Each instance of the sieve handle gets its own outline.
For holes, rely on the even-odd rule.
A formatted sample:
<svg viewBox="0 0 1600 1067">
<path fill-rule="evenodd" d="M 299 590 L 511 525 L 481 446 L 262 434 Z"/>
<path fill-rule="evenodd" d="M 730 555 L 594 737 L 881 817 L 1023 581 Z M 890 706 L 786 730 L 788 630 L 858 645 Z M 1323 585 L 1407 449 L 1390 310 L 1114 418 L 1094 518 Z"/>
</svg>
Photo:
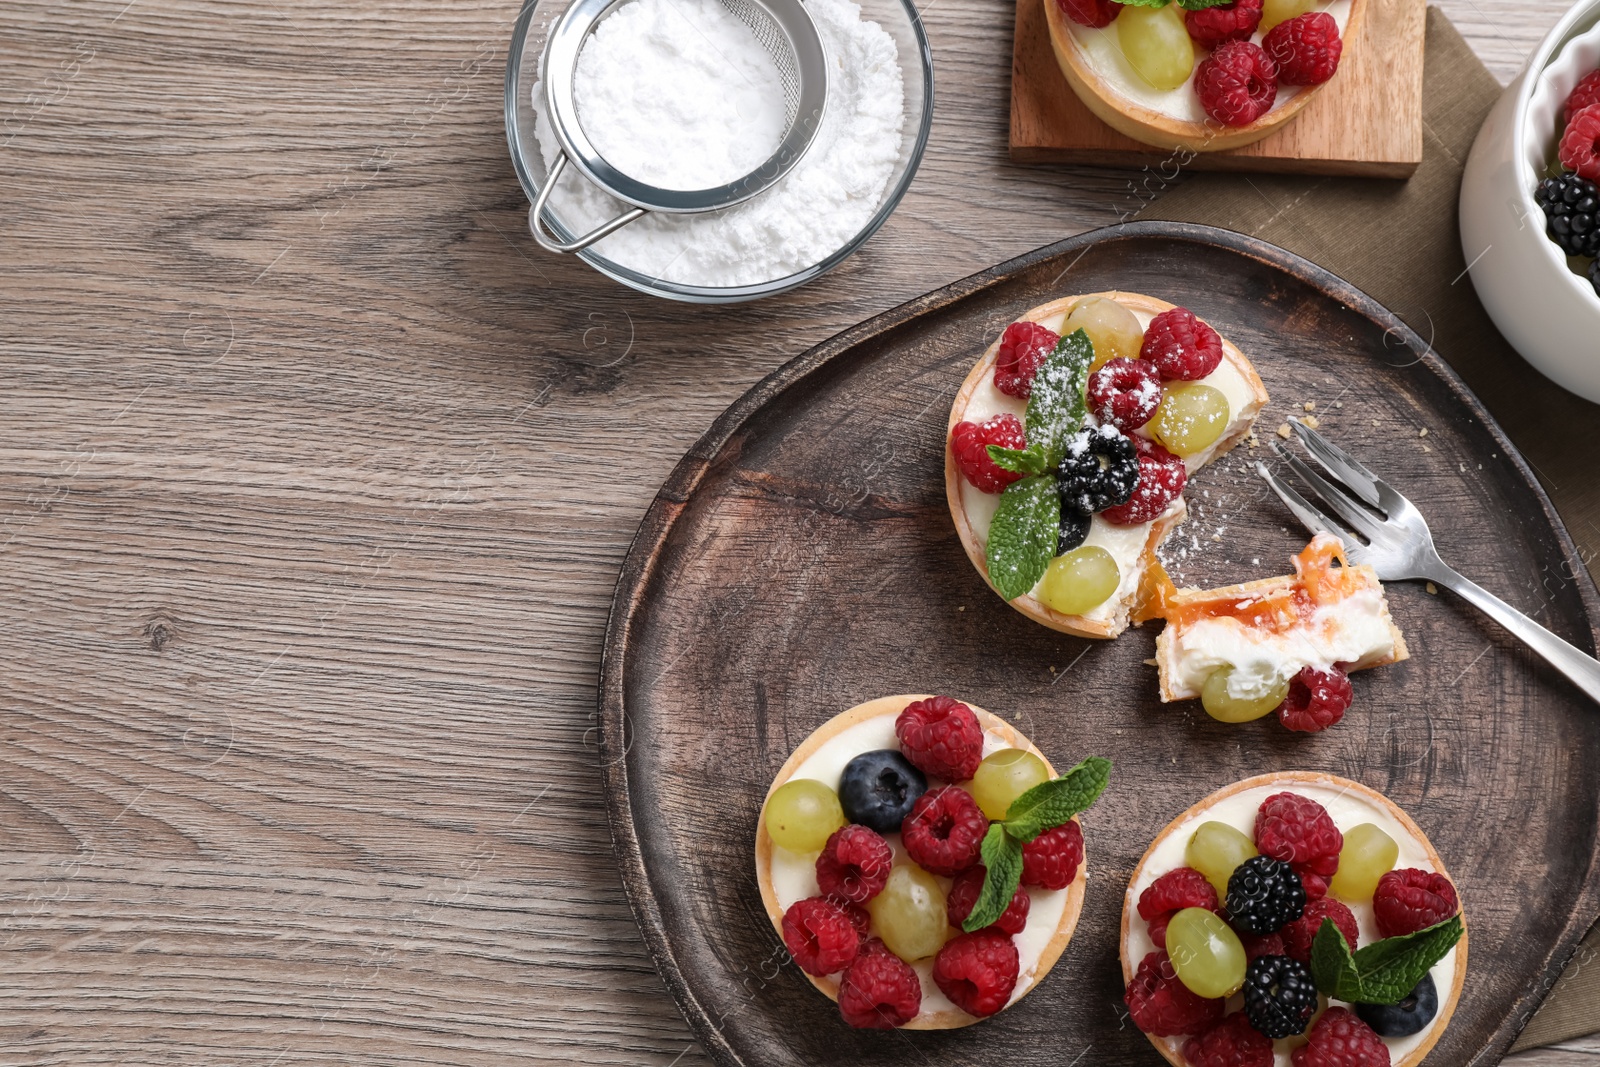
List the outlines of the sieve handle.
<svg viewBox="0 0 1600 1067">
<path fill-rule="evenodd" d="M 567 163 L 567 157 L 564 151 L 559 154 L 549 170 L 546 180 L 530 210 L 529 224 L 532 235 L 539 244 L 548 251 L 559 253 L 575 252 L 587 247 L 634 221 L 646 213 L 646 208 L 635 207 L 571 242 L 565 243 L 558 241 L 547 230 L 543 222 L 543 215 L 549 198 Z"/>
</svg>

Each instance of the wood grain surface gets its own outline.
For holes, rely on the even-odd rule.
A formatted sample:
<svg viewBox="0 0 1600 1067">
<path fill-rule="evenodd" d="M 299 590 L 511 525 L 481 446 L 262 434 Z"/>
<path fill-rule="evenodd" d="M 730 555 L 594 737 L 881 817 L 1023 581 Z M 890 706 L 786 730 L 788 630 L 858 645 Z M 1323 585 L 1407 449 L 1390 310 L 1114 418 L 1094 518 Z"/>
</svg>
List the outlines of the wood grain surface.
<svg viewBox="0 0 1600 1067">
<path fill-rule="evenodd" d="M 939 109 L 920 177 L 888 226 L 837 274 L 779 301 L 731 309 L 684 308 L 640 297 L 533 246 L 505 148 L 500 80 L 516 1 L 14 0 L 0 6 L 0 302 L 0 598 L 6 609 L 0 757 L 2 1063 L 36 1065 L 705 1064 L 645 952 L 620 886 L 600 797 L 593 701 L 606 609 L 627 544 L 662 479 L 723 408 L 764 375 L 835 332 L 917 294 L 1139 207 L 1128 172 L 1016 167 L 1005 159 L 1011 13 L 1003 2 L 934 0 L 923 8 L 938 63 Z M 1565 0 L 1443 3 L 1503 80 L 1566 7 Z M 1595 1064 L 1600 1043 L 1520 1059 L 1544 1067 Z M 1590 558 L 1600 539 L 1568 515 Z M 1557 504 L 1598 513 L 1569 489 Z"/>
<path fill-rule="evenodd" d="M 1307 771 L 1351 778 L 1386 795 L 1420 823 L 1459 886 L 1475 952 L 1460 1003 L 1432 1056 L 1441 1064 L 1497 1063 L 1600 910 L 1600 878 L 1593 827 L 1600 804 L 1600 774 L 1578 754 L 1600 745 L 1600 722 L 1591 699 L 1474 619 L 1471 607 L 1407 582 L 1386 591 L 1413 658 L 1355 676 L 1356 701 L 1339 728 L 1309 739 L 1268 720 L 1245 727 L 1214 722 L 1192 703 L 1160 703 L 1147 630 L 1105 641 L 1058 634 L 996 598 L 953 533 L 944 482 L 948 407 L 976 358 L 1017 313 L 1063 295 L 1114 290 L 1154 294 L 1195 310 L 1250 358 L 1274 397 L 1257 422 L 1261 433 L 1311 403 L 1325 430 L 1410 495 L 1424 515 L 1474 515 L 1478 522 L 1433 524 L 1443 557 L 1469 559 L 1514 587 L 1581 567 L 1526 466 L 1507 462 L 1504 441 L 1423 340 L 1356 290 L 1298 258 L 1221 229 L 1143 222 L 1069 240 L 923 298 L 833 339 L 744 396 L 680 464 L 647 515 L 620 579 L 602 669 L 601 752 L 623 878 L 667 984 L 719 1063 L 1060 1064 L 1080 1059 L 1120 1067 L 1149 1063 L 1149 1043 L 1126 1023 L 1117 950 L 1125 880 L 1168 820 L 1219 788 L 1266 772 Z M 985 1028 L 900 1035 L 850 1032 L 784 954 L 767 921 L 749 855 L 768 783 L 814 729 L 862 699 L 909 691 L 949 693 L 1011 720 L 1059 767 L 1096 754 L 1113 760 L 1113 785 L 1083 820 L 1090 868 L 1088 895 L 1072 946 L 1019 1012 Z M 1274 459 L 1264 446 L 1216 458 L 1184 490 L 1191 514 L 1164 552 L 1178 584 L 1212 588 L 1280 573 L 1308 536 L 1247 465 Z M 1600 638 L 1600 597 L 1590 582 L 1552 583 L 1543 619 L 1586 651 Z M 1486 638 L 1503 651 L 1480 666 Z"/>
<path fill-rule="evenodd" d="M 1422 88 L 1425 0 L 1370 0 L 1358 37 L 1348 42 L 1336 80 L 1317 90 L 1315 98 L 1279 131 L 1251 145 L 1217 152 L 1176 152 L 1176 158 L 1191 169 L 1404 177 L 1413 173 L 1422 158 Z M 1016 0 L 1010 138 L 1010 158 L 1022 163 L 1086 163 L 1129 166 L 1159 165 L 1175 156 L 1172 150 L 1151 148 L 1109 127 L 1091 112 L 1069 85 L 1051 48 L 1049 27 L 1041 0 Z"/>
</svg>

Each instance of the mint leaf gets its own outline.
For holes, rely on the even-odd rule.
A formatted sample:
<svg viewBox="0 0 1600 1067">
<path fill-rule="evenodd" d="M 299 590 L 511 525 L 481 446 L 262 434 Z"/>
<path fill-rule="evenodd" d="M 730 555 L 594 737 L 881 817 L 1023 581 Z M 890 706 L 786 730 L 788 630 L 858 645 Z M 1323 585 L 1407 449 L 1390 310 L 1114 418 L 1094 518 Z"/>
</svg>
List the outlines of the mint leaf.
<svg viewBox="0 0 1600 1067">
<path fill-rule="evenodd" d="M 1025 475 L 1034 475 L 1042 473 L 1047 469 L 1044 458 L 1040 453 L 1033 449 L 1013 449 L 993 444 L 986 446 L 991 461 L 1004 470 Z"/>
<path fill-rule="evenodd" d="M 1040 834 L 1065 823 L 1091 806 L 1107 786 L 1111 765 L 1109 760 L 1099 757 L 1089 757 L 1061 777 L 1040 784 L 1026 791 L 1012 802 L 1003 825 L 1008 833 L 1023 843 L 1030 842 Z"/>
<path fill-rule="evenodd" d="M 1410 934 L 1386 938 L 1363 947 L 1354 953 L 1354 964 L 1361 977 L 1361 1000 L 1368 1003 L 1393 1004 L 1407 996 L 1436 963 L 1450 951 L 1463 935 L 1464 927 L 1458 915 L 1436 925 Z"/>
<path fill-rule="evenodd" d="M 1068 439 L 1080 429 L 1087 414 L 1085 395 L 1089 367 L 1094 357 L 1093 345 L 1085 331 L 1080 329 L 1058 342 L 1036 374 L 1025 414 L 1025 440 L 1047 460 L 1047 469 L 1059 466 Z"/>
<path fill-rule="evenodd" d="M 1335 999 L 1356 1003 L 1393 1004 L 1407 996 L 1438 961 L 1454 947 L 1465 930 L 1459 915 L 1434 926 L 1410 934 L 1382 939 L 1352 953 L 1344 937 L 1329 919 L 1324 920 L 1313 940 L 1310 961 L 1314 981 L 1318 989 Z"/>
<path fill-rule="evenodd" d="M 985 878 L 980 894 L 962 925 L 964 931 L 973 932 L 995 923 L 1008 907 L 1020 882 L 1023 861 L 1021 844 L 1005 832 L 1002 824 L 992 823 L 981 844 L 981 857 L 986 869 Z"/>
<path fill-rule="evenodd" d="M 1059 544 L 1060 502 L 1054 475 L 1037 475 L 1014 482 L 1005 489 L 991 523 L 985 551 L 989 581 L 1005 600 L 1010 601 L 1028 593 L 1043 575 Z"/>
<path fill-rule="evenodd" d="M 1322 992 L 1333 998 L 1350 1002 L 1359 1002 L 1362 998 L 1362 981 L 1348 942 L 1331 919 L 1325 918 L 1313 939 L 1310 956 L 1310 967 L 1315 985 Z"/>
<path fill-rule="evenodd" d="M 1232 2 L 1232 0 L 1178 0 L 1179 5 L 1186 10 L 1202 10 Z"/>
</svg>

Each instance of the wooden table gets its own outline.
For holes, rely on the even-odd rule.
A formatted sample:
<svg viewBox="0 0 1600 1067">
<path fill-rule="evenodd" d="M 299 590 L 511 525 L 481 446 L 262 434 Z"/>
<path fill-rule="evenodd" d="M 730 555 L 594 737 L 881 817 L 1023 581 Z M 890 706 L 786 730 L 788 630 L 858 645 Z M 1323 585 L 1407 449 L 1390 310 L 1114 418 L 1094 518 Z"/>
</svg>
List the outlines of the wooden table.
<svg viewBox="0 0 1600 1067">
<path fill-rule="evenodd" d="M 739 309 L 687 308 L 637 296 L 532 245 L 503 139 L 501 78 L 515 0 L 75 0 L 10 0 L 0 11 L 3 357 L 0 367 L 0 601 L 6 608 L 0 827 L 3 836 L 0 1062 L 22 1064 L 673 1064 L 705 1063 L 645 955 L 613 868 L 591 732 L 600 639 L 617 567 L 645 505 L 678 456 L 750 384 L 814 342 L 913 295 L 1062 236 L 1113 221 L 1132 199 L 1125 172 L 1021 168 L 1005 162 L 1010 5 L 941 0 L 923 6 L 941 80 L 938 117 L 919 179 L 888 227 L 842 270 L 793 296 Z M 1566 6 L 1565 0 L 1443 4 L 1503 80 Z M 1600 1041 L 1519 1057 L 1526 1067 L 1597 1063 Z"/>
</svg>

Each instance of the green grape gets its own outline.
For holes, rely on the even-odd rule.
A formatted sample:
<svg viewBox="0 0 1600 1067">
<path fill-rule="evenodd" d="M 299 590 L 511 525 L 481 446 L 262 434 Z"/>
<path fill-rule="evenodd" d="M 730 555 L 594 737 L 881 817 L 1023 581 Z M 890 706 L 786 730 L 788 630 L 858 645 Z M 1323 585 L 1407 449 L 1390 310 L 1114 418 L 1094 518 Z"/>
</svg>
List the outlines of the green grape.
<svg viewBox="0 0 1600 1067">
<path fill-rule="evenodd" d="M 1116 562 L 1106 549 L 1096 546 L 1083 546 L 1052 559 L 1042 580 L 1038 595 L 1039 599 L 1050 608 L 1065 615 L 1078 615 L 1093 609 L 1111 597 L 1120 585 L 1121 577 Z"/>
<path fill-rule="evenodd" d="M 1317 10 L 1319 6 L 1319 0 L 1265 0 L 1262 19 L 1258 28 L 1260 33 L 1264 35 L 1281 22 Z"/>
<path fill-rule="evenodd" d="M 1399 849 L 1394 839 L 1378 826 L 1366 822 L 1345 832 L 1337 871 L 1329 885 L 1330 894 L 1348 903 L 1371 901 L 1379 879 L 1393 869 L 1398 859 Z"/>
<path fill-rule="evenodd" d="M 1149 424 L 1151 431 L 1164 446 L 1181 457 L 1193 455 L 1210 446 L 1222 435 L 1230 420 L 1230 409 L 1227 399 L 1219 389 L 1197 382 L 1173 381 L 1165 384 L 1163 398 Z"/>
<path fill-rule="evenodd" d="M 949 931 L 945 892 L 934 876 L 914 865 L 900 865 L 892 869 L 884 889 L 866 904 L 871 917 L 873 931 L 893 953 L 908 962 L 934 955 L 944 944 Z"/>
<path fill-rule="evenodd" d="M 1101 297 L 1089 297 L 1079 302 L 1068 317 L 1061 332 L 1062 336 L 1067 336 L 1082 328 L 1093 345 L 1094 355 L 1090 368 L 1092 372 L 1113 358 L 1138 358 L 1143 341 L 1143 329 L 1133 313 L 1115 300 Z"/>
<path fill-rule="evenodd" d="M 1188 908 L 1178 911 L 1170 921 L 1165 935 L 1167 951 L 1179 979 L 1193 993 L 1204 998 L 1226 998 L 1242 988 L 1246 976 L 1247 962 L 1246 953 L 1238 936 L 1219 916 L 1204 908 Z"/>
<path fill-rule="evenodd" d="M 766 804 L 765 813 L 767 830 L 774 843 L 787 850 L 800 853 L 814 852 L 822 849 L 831 834 L 847 823 L 836 792 L 821 782 L 809 779 L 793 779 L 774 791 Z"/>
<path fill-rule="evenodd" d="M 1012 802 L 1029 789 L 1049 779 L 1049 769 L 1040 757 L 1023 749 L 1001 749 L 983 758 L 968 788 L 986 816 L 993 820 L 1004 819 Z"/>
<path fill-rule="evenodd" d="M 1151 86 L 1159 90 L 1172 90 L 1184 84 L 1192 73 L 1195 63 L 1194 47 L 1181 9 L 1175 3 L 1157 8 L 1130 5 L 1123 8 L 1116 20 L 1119 44 L 1134 71 Z"/>
<path fill-rule="evenodd" d="M 1250 837 L 1236 828 L 1217 821 L 1208 821 L 1197 828 L 1186 847 L 1185 859 L 1186 865 L 1200 872 L 1216 889 L 1220 902 L 1226 898 L 1228 881 L 1235 868 L 1241 863 L 1257 855 L 1258 851 Z"/>
<path fill-rule="evenodd" d="M 1202 704 L 1209 715 L 1222 722 L 1239 723 L 1251 721 L 1269 714 L 1282 704 L 1289 691 L 1289 678 L 1276 679 L 1271 688 L 1261 695 L 1254 697 L 1241 697 L 1230 691 L 1230 681 L 1235 669 L 1221 666 L 1206 678 L 1201 694 Z"/>
</svg>

